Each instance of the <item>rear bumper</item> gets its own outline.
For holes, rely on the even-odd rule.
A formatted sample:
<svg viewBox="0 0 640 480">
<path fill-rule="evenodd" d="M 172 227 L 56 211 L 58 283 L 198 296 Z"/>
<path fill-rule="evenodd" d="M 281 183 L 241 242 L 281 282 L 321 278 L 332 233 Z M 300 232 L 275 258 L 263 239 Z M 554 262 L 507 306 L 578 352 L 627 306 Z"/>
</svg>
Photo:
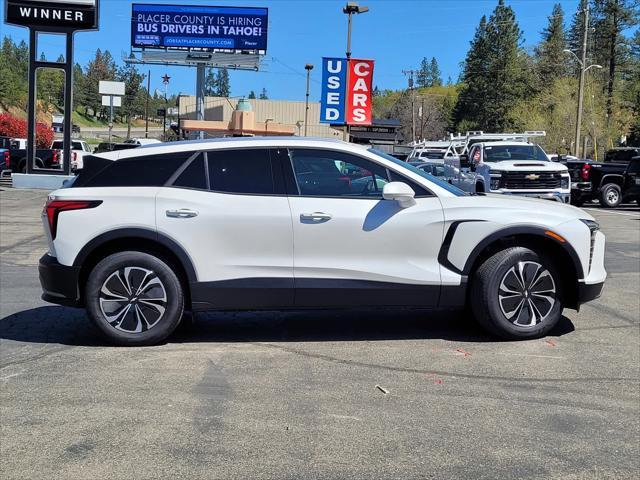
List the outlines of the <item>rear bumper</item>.
<svg viewBox="0 0 640 480">
<path fill-rule="evenodd" d="M 45 301 L 52 303 L 66 306 L 79 307 L 81 306 L 78 284 L 80 268 L 78 267 L 61 265 L 55 257 L 46 254 L 41 257 L 39 264 L 39 277 L 43 292 L 41 299 Z"/>
</svg>

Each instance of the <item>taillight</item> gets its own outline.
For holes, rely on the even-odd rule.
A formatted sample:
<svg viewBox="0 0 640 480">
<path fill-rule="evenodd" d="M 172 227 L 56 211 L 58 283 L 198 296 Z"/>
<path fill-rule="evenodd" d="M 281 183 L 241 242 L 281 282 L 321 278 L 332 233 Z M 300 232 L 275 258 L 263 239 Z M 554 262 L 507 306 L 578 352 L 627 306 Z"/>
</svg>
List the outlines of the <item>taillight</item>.
<svg viewBox="0 0 640 480">
<path fill-rule="evenodd" d="M 53 152 L 52 162 L 53 164 L 57 164 L 59 163 L 58 152 L 59 151 L 55 150 Z"/>
<path fill-rule="evenodd" d="M 55 240 L 59 213 L 64 211 L 68 211 L 95 208 L 103 202 L 99 200 L 48 200 L 45 209 L 52 238 Z"/>
<path fill-rule="evenodd" d="M 580 176 L 583 181 L 588 181 L 590 176 L 590 172 L 591 166 L 590 164 L 584 164 L 580 172 Z"/>
<path fill-rule="evenodd" d="M 73 154 L 73 162 L 76 162 L 77 160 L 77 152 L 72 152 Z"/>
<path fill-rule="evenodd" d="M 5 168 L 8 169 L 10 168 L 10 153 L 8 150 L 3 152 L 4 160 L 5 164 Z"/>
</svg>

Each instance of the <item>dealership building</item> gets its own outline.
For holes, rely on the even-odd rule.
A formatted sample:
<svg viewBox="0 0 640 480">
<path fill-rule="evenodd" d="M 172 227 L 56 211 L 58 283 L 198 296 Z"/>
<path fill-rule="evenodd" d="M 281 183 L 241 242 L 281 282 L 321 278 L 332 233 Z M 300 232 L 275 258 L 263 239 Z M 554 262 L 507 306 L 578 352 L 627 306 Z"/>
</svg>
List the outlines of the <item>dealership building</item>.
<svg viewBox="0 0 640 480">
<path fill-rule="evenodd" d="M 178 102 L 179 122 L 181 129 L 189 136 L 202 129 L 207 137 L 218 137 L 238 135 L 305 135 L 305 101 L 248 99 L 238 99 L 222 97 L 205 97 L 204 106 L 204 121 L 196 121 L 196 97 L 181 95 Z M 403 140 L 399 132 L 400 124 L 397 120 L 386 120 L 374 119 L 371 126 L 351 126 L 350 131 L 350 142 L 372 145 L 390 151 Z M 320 102 L 309 102 L 307 136 L 343 139 L 343 126 L 320 123 Z"/>
</svg>

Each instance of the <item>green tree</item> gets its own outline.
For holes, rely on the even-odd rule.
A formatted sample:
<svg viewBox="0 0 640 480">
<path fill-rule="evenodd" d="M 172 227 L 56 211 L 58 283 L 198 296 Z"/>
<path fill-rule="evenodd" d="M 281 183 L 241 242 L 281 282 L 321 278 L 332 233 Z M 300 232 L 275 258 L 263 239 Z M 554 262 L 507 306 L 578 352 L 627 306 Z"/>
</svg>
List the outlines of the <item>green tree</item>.
<svg viewBox="0 0 640 480">
<path fill-rule="evenodd" d="M 86 73 L 86 91 L 87 97 L 86 102 L 86 106 L 90 108 L 95 117 L 102 109 L 101 102 L 101 97 L 99 93 L 99 82 L 102 80 L 115 80 L 117 67 L 111 55 L 108 50 L 103 53 L 100 49 L 97 49 L 94 58 L 88 62 Z"/>
<path fill-rule="evenodd" d="M 571 24 L 567 33 L 567 40 L 568 48 L 579 55 L 582 49 L 584 29 L 584 15 L 583 13 L 589 5 L 589 0 L 580 0 L 577 9 L 572 18 Z"/>
<path fill-rule="evenodd" d="M 217 89 L 217 95 L 221 97 L 229 97 L 231 91 L 230 84 L 230 80 L 228 70 L 225 68 L 221 68 L 218 72 L 216 85 Z"/>
<path fill-rule="evenodd" d="M 542 32 L 542 39 L 539 45 L 535 47 L 536 65 L 536 69 L 539 81 L 541 86 L 550 85 L 554 80 L 568 75 L 569 71 L 567 65 L 570 60 L 564 51 L 567 47 L 567 42 L 564 27 L 564 13 L 559 3 L 554 5 L 551 15 L 548 18 L 548 24 Z"/>
<path fill-rule="evenodd" d="M 5 108 L 12 106 L 17 106 L 26 109 L 27 85 L 28 61 L 28 48 L 25 42 L 16 45 L 10 37 L 4 36 L 0 48 L 0 104 Z"/>
<path fill-rule="evenodd" d="M 204 92 L 205 96 L 217 96 L 217 79 L 215 74 L 215 70 L 212 68 L 208 68 L 206 72 L 204 83 Z"/>
<path fill-rule="evenodd" d="M 259 99 L 263 100 L 267 100 L 268 98 L 268 96 L 266 88 L 263 88 L 259 96 Z"/>
<path fill-rule="evenodd" d="M 431 87 L 434 86 L 441 86 L 443 82 L 442 83 L 442 78 L 438 63 L 435 57 L 432 57 L 429 67 L 430 79 L 430 84 L 425 86 Z"/>
<path fill-rule="evenodd" d="M 256 99 L 256 95 L 254 90 L 252 90 L 249 92 L 248 99 Z"/>
<path fill-rule="evenodd" d="M 511 115 L 511 111 L 518 102 L 532 92 L 527 56 L 521 47 L 522 41 L 522 33 L 517 23 L 513 9 L 505 5 L 504 0 L 499 1 L 488 21 L 483 17 L 472 41 L 471 47 L 466 59 L 463 74 L 463 86 L 456 108 L 456 122 L 459 126 L 465 120 L 464 125 L 490 131 L 504 131 L 513 129 L 515 122 Z"/>
<path fill-rule="evenodd" d="M 122 106 L 119 112 L 127 118 L 127 138 L 130 137 L 132 117 L 136 115 L 141 115 L 144 111 L 144 104 L 139 93 L 141 89 L 141 85 L 146 76 L 138 71 L 134 64 L 126 64 L 117 70 L 117 80 L 125 83 L 125 95 L 122 101 Z"/>
<path fill-rule="evenodd" d="M 426 57 L 423 57 L 420 64 L 420 67 L 417 72 L 417 77 L 416 79 L 418 87 L 427 87 L 432 85 L 432 79 L 430 65 Z"/>
</svg>

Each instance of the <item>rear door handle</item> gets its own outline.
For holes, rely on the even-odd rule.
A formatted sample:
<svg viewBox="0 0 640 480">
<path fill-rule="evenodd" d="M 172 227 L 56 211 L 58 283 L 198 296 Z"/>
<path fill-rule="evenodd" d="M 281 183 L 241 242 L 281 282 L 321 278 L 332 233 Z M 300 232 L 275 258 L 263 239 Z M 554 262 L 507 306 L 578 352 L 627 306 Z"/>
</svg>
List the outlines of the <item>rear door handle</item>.
<svg viewBox="0 0 640 480">
<path fill-rule="evenodd" d="M 312 213 L 304 213 L 300 214 L 300 220 L 302 221 L 319 223 L 329 221 L 333 215 L 322 212 L 314 212 Z"/>
<path fill-rule="evenodd" d="M 179 209 L 175 210 L 166 210 L 166 216 L 172 218 L 190 218 L 198 216 L 198 212 L 193 210 L 187 209 Z"/>
</svg>

